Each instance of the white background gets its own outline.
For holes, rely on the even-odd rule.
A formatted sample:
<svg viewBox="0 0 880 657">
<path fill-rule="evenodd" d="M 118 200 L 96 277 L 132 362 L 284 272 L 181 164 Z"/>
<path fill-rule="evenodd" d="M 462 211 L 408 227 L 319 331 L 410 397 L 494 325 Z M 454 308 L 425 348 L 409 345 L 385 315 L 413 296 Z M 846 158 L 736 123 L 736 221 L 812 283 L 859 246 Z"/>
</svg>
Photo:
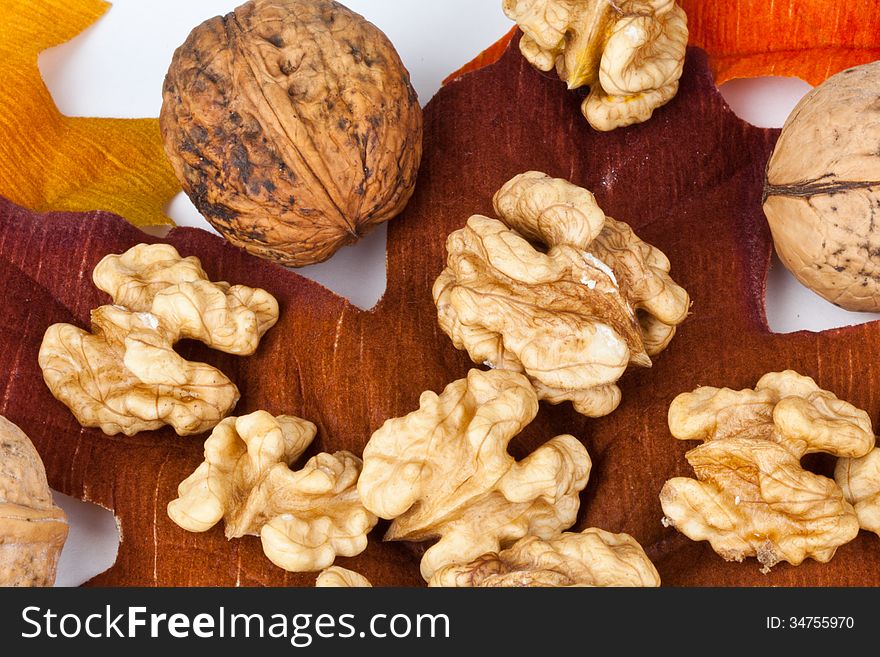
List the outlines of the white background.
<svg viewBox="0 0 880 657">
<path fill-rule="evenodd" d="M 115 0 L 113 7 L 95 25 L 71 41 L 41 54 L 39 65 L 49 88 L 61 111 L 71 116 L 157 117 L 160 109 L 162 81 L 173 52 L 194 26 L 207 18 L 230 11 L 240 2 L 233 0 Z M 501 0 L 345 0 L 345 4 L 366 17 L 386 33 L 397 48 L 424 105 L 436 91 L 442 79 L 506 32 L 512 24 L 501 11 Z M 115 559 L 118 541 L 115 521 L 109 512 L 59 494 L 56 499 L 69 515 L 72 529 L 59 566 L 57 585 L 77 585 L 108 568 Z M 364 308 L 369 308 L 381 297 L 385 286 L 385 228 L 379 228 L 357 245 L 340 250 L 330 261 L 298 270 Z M 801 286 L 774 260 L 768 284 L 767 311 L 770 328 L 775 331 L 818 330 L 878 319 L 880 315 L 848 313 L 831 305 Z M 734 111 L 746 120 L 763 127 L 780 127 L 793 106 L 810 87 L 798 79 L 765 78 L 730 82 L 720 89 Z M 212 229 L 182 193 L 171 202 L 166 211 L 179 224 Z"/>
</svg>

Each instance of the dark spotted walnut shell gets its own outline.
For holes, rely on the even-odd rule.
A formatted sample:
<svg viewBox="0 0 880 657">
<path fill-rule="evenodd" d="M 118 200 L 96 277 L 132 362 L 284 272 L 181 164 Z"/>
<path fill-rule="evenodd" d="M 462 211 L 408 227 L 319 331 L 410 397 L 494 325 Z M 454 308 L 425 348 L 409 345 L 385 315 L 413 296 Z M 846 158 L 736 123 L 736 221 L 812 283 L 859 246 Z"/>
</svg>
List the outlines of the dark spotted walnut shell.
<svg viewBox="0 0 880 657">
<path fill-rule="evenodd" d="M 0 586 L 50 586 L 54 583 L 58 560 L 68 532 L 66 517 L 62 510 L 54 505 L 42 461 L 30 440 L 15 424 L 0 415 Z"/>
<path fill-rule="evenodd" d="M 228 240 L 254 254 L 292 267 L 327 260 L 339 247 L 357 240 L 372 227 L 399 214 L 412 194 L 421 155 L 422 113 L 408 75 L 390 41 L 378 28 L 340 4 L 326 0 L 251 0 L 225 16 L 214 17 L 195 28 L 175 53 L 164 83 L 160 125 L 167 155 L 184 188 L 198 209 Z"/>
</svg>

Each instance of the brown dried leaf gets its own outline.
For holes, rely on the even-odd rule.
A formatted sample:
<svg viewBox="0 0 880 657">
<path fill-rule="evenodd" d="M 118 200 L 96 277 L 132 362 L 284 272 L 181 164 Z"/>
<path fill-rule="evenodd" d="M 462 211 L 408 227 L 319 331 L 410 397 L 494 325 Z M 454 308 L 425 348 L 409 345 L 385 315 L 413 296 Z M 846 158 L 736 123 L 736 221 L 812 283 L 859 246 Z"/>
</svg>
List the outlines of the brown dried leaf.
<svg viewBox="0 0 880 657">
<path fill-rule="evenodd" d="M 599 420 L 581 417 L 568 406 L 542 406 L 538 416 L 510 448 L 521 459 L 549 436 L 568 432 L 585 442 L 595 466 L 573 532 L 592 526 L 630 534 L 644 546 L 666 585 L 880 585 L 880 553 L 875 535 L 864 532 L 826 564 L 780 565 L 764 576 L 755 563 L 726 563 L 704 543 L 695 543 L 662 525 L 658 494 L 665 480 L 692 472 L 683 455 L 689 446 L 670 436 L 665 417 L 673 397 L 700 384 L 746 388 L 765 372 L 790 368 L 813 377 L 820 386 L 876 416 L 880 408 L 880 374 L 860 366 L 875 357 L 880 325 L 875 323 L 820 333 L 770 334 L 762 303 L 772 243 L 760 207 L 764 167 L 778 132 L 753 128 L 735 117 L 717 92 L 702 52 L 690 51 L 679 95 L 645 124 L 603 135 L 592 130 L 578 113 L 579 98 L 553 79 L 541 76 L 522 58 L 515 44 L 499 62 L 449 84 L 426 109 L 425 154 L 418 187 L 405 213 L 389 227 L 388 292 L 374 309 L 364 313 L 316 284 L 243 253 L 202 231 L 176 228 L 167 239 L 185 255 L 198 254 L 211 277 L 265 288 L 279 299 L 282 317 L 253 357 L 237 357 L 186 344 L 184 355 L 216 365 L 237 383 L 243 396 L 234 412 L 239 415 L 259 409 L 305 417 L 319 425 L 314 451 L 361 450 L 371 434 L 388 417 L 402 416 L 418 407 L 418 396 L 464 376 L 472 364 L 438 328 L 430 288 L 445 263 L 445 238 L 475 213 L 490 214 L 492 194 L 515 174 L 535 168 L 591 189 L 603 209 L 669 255 L 678 282 L 693 295 L 692 315 L 650 369 L 629 372 L 620 380 L 624 399 L 616 412 Z M 54 488 L 113 508 L 121 522 L 123 539 L 116 565 L 92 581 L 100 585 L 203 584 L 313 584 L 315 575 L 286 573 L 266 560 L 255 536 L 227 543 L 219 526 L 203 534 L 190 534 L 175 526 L 163 512 L 179 483 L 201 460 L 201 439 L 181 439 L 168 429 L 121 439 L 82 428 L 42 384 L 36 353 L 46 326 L 59 320 L 86 326 L 90 309 L 108 300 L 90 284 L 90 271 L 102 256 L 151 239 L 112 214 L 90 213 L 86 222 L 64 213 L 36 215 L 6 202 L 0 204 L 0 280 L 8 300 L 0 321 L 0 364 L 7 373 L 0 387 L 0 411 L 27 431 L 40 451 Z M 365 553 L 336 563 L 364 574 L 376 585 L 420 584 L 418 547 L 378 541 L 388 525 L 380 522 Z M 833 464 L 807 456 L 806 465 L 830 476 Z"/>
</svg>

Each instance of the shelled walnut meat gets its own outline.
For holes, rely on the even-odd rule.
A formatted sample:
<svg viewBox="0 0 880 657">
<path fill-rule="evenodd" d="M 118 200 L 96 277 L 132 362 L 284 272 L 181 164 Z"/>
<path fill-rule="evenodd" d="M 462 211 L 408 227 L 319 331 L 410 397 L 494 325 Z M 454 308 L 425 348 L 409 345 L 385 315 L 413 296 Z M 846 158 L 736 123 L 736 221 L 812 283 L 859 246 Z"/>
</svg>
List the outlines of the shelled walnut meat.
<svg viewBox="0 0 880 657">
<path fill-rule="evenodd" d="M 213 226 L 231 242 L 255 255 L 287 265 L 300 266 L 327 260 L 339 247 L 356 241 L 370 229 L 400 213 L 413 192 L 421 155 L 422 117 L 416 93 L 394 47 L 380 30 L 341 4 L 327 0 L 251 0 L 227 15 L 215 17 L 196 27 L 174 55 L 164 83 L 160 125 L 168 157 L 189 198 Z"/>
<path fill-rule="evenodd" d="M 574 523 L 579 505 L 578 493 L 586 486 L 592 464 L 584 446 L 571 435 L 561 435 L 549 440 L 519 462 L 507 452 L 507 444 L 537 415 L 538 400 L 526 377 L 514 372 L 498 370 L 486 372 L 474 369 L 464 378 L 449 384 L 440 396 L 428 390 L 420 396 L 420 408 L 404 417 L 389 419 L 373 434 L 364 449 L 364 467 L 357 487 L 366 508 L 380 517 L 393 520 L 384 540 L 420 541 L 438 539 L 424 554 L 421 563 L 421 574 L 428 581 L 438 569 L 449 564 L 466 563 L 486 553 L 496 552 L 527 535 L 550 539 Z"/>
<path fill-rule="evenodd" d="M 856 311 L 880 311 L 880 149 L 880 121 L 876 120 L 880 93 L 880 65 L 879 61 L 848 69 L 833 76 L 807 94 L 792 111 L 783 127 L 767 167 L 763 208 L 772 232 L 775 248 L 782 262 L 799 281 L 827 300 L 845 309 Z"/>
<path fill-rule="evenodd" d="M 181 257 L 175 248 L 166 244 L 139 244 L 120 255 L 111 254 L 102 259 L 92 272 L 95 285 L 112 297 L 113 305 L 101 306 L 91 312 L 92 333 L 69 324 L 54 324 L 47 329 L 38 354 L 44 380 L 54 396 L 68 406 L 82 426 L 101 428 L 106 433 L 131 435 L 169 425 L 180 435 L 198 434 L 212 428 L 233 409 L 240 396 L 237 387 L 222 372 L 207 364 L 187 361 L 172 348 L 179 339 L 192 338 L 225 353 L 248 355 L 255 351 L 263 334 L 278 321 L 278 301 L 263 289 L 210 281 L 196 256 Z"/>
<path fill-rule="evenodd" d="M 853 506 L 861 528 L 875 533 L 880 537 L 880 447 L 876 447 L 870 453 L 858 458 L 839 458 L 835 471 L 835 479 L 841 488 L 846 498 Z"/>
<path fill-rule="evenodd" d="M 594 129 L 606 131 L 648 120 L 656 108 L 665 104 L 676 94 L 683 67 L 688 38 L 687 19 L 683 10 L 672 0 L 502 0 L 504 13 L 516 22 L 523 32 L 519 48 L 530 64 L 545 72 L 554 69 L 570 90 L 589 84 L 590 92 L 580 108 Z"/>
<path fill-rule="evenodd" d="M 447 240 L 448 264 L 432 286 L 440 325 L 458 349 L 466 349 L 473 361 L 489 367 L 525 373 L 535 388 L 539 398 L 552 403 L 572 401 L 577 412 L 596 418 L 614 411 L 622 396 L 616 382 L 630 365 L 645 366 L 667 346 L 689 311 L 689 295 L 669 277 L 670 263 L 661 251 L 638 238 L 627 224 L 605 216 L 588 190 L 537 171 L 516 175 L 496 193 L 492 204 L 500 220 L 478 215 L 470 217 L 465 227 L 452 233 Z M 546 254 L 532 243 L 546 246 Z"/>
<path fill-rule="evenodd" d="M 257 411 L 248 415 L 225 418 L 205 442 L 205 460 L 178 488 L 178 498 L 168 503 L 168 515 L 176 524 L 191 532 L 207 531 L 223 518 L 227 539 L 250 535 L 260 536 L 264 552 L 273 563 L 289 571 L 315 571 L 331 566 L 337 555 L 354 556 L 366 548 L 368 534 L 378 519 L 361 504 L 356 487 L 362 464 L 360 459 L 349 452 L 321 453 L 309 459 L 299 471 L 289 468 L 308 448 L 317 433 L 315 425 L 298 417 L 283 415 L 275 417 L 265 411 Z"/>
<path fill-rule="evenodd" d="M 373 586 L 366 577 L 354 571 L 337 566 L 332 566 L 323 570 L 317 577 L 315 587 L 340 588 L 369 588 Z"/>
<path fill-rule="evenodd" d="M 435 572 L 429 583 L 433 587 L 558 587 L 581 586 L 609 587 L 613 586 L 636 587 L 656 587 L 660 585 L 659 574 L 637 541 L 627 534 L 615 534 L 591 527 L 580 533 L 564 533 L 546 540 L 533 536 L 524 537 L 509 548 L 498 553 L 486 554 L 469 563 L 448 565 Z"/>
<path fill-rule="evenodd" d="M 727 560 L 741 561 L 747 557 L 757 557 L 765 572 L 782 560 L 798 566 L 807 556 L 823 563 L 831 560 L 837 548 L 853 539 L 860 529 L 856 513 L 835 481 L 803 469 L 799 460 L 806 453 L 823 452 L 842 457 L 860 458 L 872 450 L 875 440 L 868 414 L 818 387 L 812 379 L 789 371 L 764 375 L 753 390 L 736 391 L 706 387 L 676 397 L 669 409 L 669 429 L 679 440 L 701 440 L 704 444 L 686 453 L 697 479 L 678 477 L 667 481 L 659 495 L 666 523 L 695 541 L 708 540 L 716 552 Z"/>
<path fill-rule="evenodd" d="M 51 586 L 55 580 L 58 559 L 68 534 L 68 525 L 64 512 L 54 504 L 43 464 L 33 444 L 20 428 L 0 415 L 0 586 Z"/>
</svg>

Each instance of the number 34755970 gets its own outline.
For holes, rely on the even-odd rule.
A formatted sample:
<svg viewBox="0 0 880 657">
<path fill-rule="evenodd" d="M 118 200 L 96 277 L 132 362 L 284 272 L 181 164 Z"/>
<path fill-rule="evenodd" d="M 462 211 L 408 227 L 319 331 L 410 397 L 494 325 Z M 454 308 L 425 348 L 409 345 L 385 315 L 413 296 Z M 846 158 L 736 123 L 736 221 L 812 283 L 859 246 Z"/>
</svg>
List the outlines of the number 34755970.
<svg viewBox="0 0 880 657">
<path fill-rule="evenodd" d="M 770 616 L 766 616 L 766 629 L 853 629 L 855 624 L 852 616 L 792 616 L 788 617 Z"/>
</svg>

